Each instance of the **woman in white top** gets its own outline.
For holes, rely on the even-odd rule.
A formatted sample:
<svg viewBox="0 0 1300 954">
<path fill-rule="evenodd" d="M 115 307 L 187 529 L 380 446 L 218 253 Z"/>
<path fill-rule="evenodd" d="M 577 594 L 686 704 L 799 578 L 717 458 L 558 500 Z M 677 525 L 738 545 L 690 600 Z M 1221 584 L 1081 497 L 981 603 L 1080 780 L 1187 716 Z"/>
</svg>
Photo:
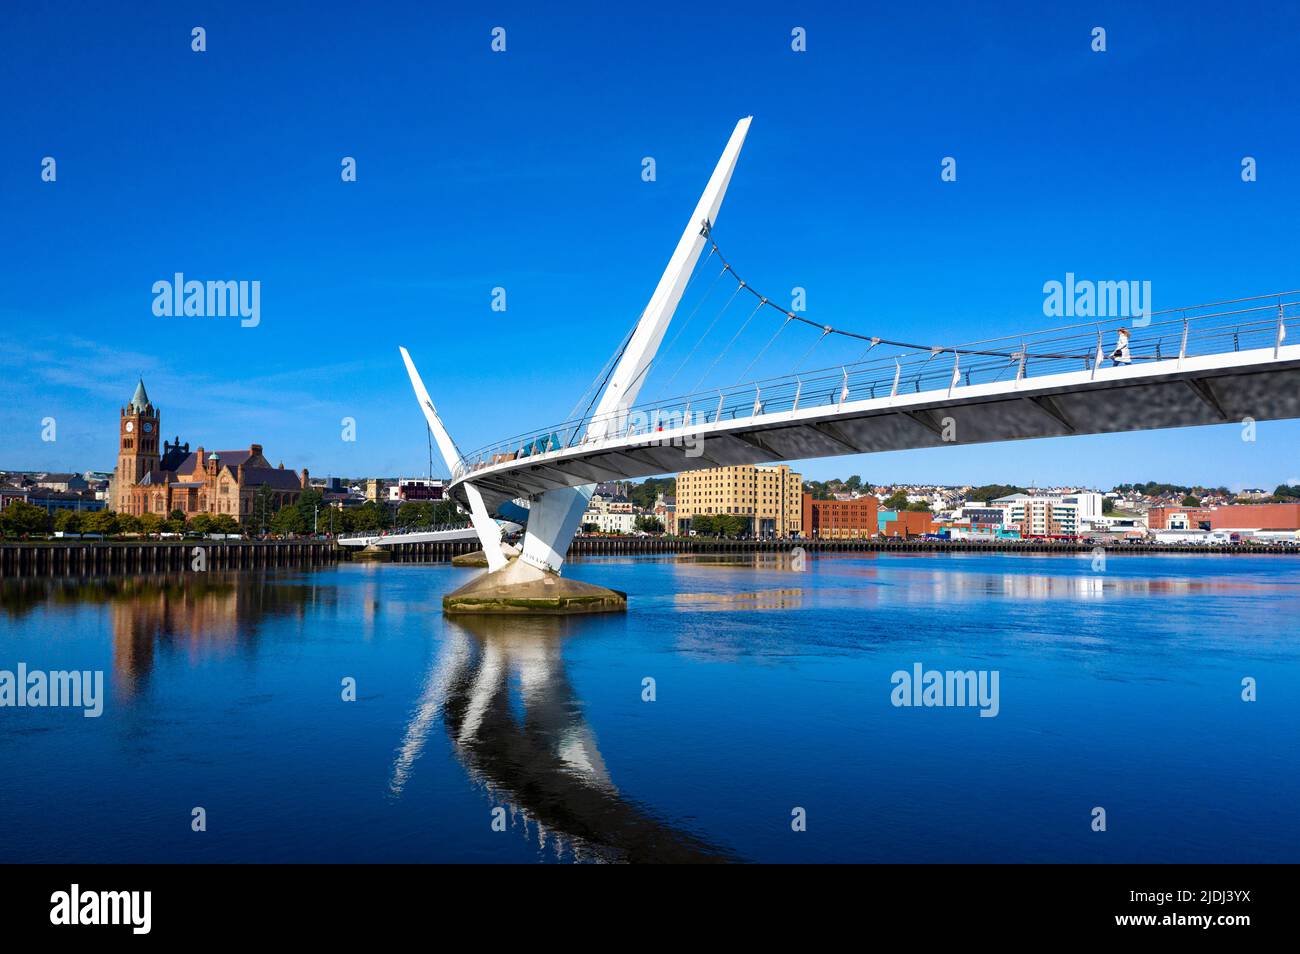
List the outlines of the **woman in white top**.
<svg viewBox="0 0 1300 954">
<path fill-rule="evenodd" d="M 1129 348 L 1129 330 L 1126 328 L 1119 328 L 1116 347 L 1111 356 L 1112 361 L 1114 365 L 1129 365 L 1132 361 Z"/>
</svg>

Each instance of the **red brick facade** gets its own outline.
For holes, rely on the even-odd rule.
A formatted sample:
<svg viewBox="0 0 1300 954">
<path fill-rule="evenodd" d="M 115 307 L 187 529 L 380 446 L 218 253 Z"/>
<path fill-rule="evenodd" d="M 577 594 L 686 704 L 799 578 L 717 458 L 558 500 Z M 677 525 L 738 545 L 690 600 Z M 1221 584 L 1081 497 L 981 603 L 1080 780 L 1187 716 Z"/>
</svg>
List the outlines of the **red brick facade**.
<svg viewBox="0 0 1300 954">
<path fill-rule="evenodd" d="M 811 494 L 804 492 L 802 500 L 802 532 L 806 537 L 821 539 L 842 539 L 869 538 L 879 533 L 877 518 L 879 503 L 876 497 L 869 495 L 850 500 L 814 500 Z"/>
<path fill-rule="evenodd" d="M 1198 529 L 1205 527 L 1212 530 L 1227 529 L 1270 529 L 1287 530 L 1300 529 L 1300 503 L 1273 503 L 1269 504 L 1233 504 L 1207 508 L 1169 507 L 1153 507 L 1148 513 L 1148 527 L 1153 530 L 1173 529 L 1177 528 Z M 1169 526 L 1172 518 L 1174 526 Z"/>
</svg>

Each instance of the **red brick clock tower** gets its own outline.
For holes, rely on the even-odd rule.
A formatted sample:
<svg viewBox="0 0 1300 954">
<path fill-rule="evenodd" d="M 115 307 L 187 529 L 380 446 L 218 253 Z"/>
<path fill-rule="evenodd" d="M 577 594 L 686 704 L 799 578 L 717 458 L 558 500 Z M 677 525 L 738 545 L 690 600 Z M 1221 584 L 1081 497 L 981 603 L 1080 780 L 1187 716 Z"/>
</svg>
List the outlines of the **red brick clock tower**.
<svg viewBox="0 0 1300 954">
<path fill-rule="evenodd" d="M 159 411 L 151 404 L 141 379 L 130 402 L 120 410 L 118 463 L 115 475 L 116 498 L 114 510 L 125 513 L 130 490 L 147 474 L 157 469 L 160 463 L 159 445 L 160 423 Z"/>
</svg>

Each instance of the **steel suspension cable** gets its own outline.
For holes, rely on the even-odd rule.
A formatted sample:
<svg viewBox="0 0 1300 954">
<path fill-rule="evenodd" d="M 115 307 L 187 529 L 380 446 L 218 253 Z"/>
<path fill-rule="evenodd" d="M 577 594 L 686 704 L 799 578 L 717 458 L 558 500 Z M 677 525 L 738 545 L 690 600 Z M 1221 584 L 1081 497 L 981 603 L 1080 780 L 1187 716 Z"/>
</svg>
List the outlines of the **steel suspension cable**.
<svg viewBox="0 0 1300 954">
<path fill-rule="evenodd" d="M 735 334 L 721 352 L 715 357 L 713 361 L 700 377 L 692 391 L 697 391 L 705 379 L 717 364 L 725 355 L 750 323 L 762 306 L 761 301 L 750 314 Z"/>
<path fill-rule="evenodd" d="M 932 352 L 933 354 L 952 353 L 958 349 L 948 346 L 931 346 L 867 335 L 827 325 L 785 309 L 759 292 L 742 279 L 720 250 L 709 229 L 705 234 L 724 267 L 724 272 L 730 272 L 739 284 L 737 290 L 746 289 L 760 300 L 760 306 L 766 304 L 785 316 L 787 322 L 793 320 L 812 327 L 821 328 L 824 333 L 870 342 L 872 347 L 879 343 L 907 350 Z M 960 348 L 962 354 L 1015 358 L 1020 355 L 1007 352 Z M 1083 354 L 1040 354 L 1035 356 L 1039 358 L 1084 358 L 1090 356 Z"/>
</svg>

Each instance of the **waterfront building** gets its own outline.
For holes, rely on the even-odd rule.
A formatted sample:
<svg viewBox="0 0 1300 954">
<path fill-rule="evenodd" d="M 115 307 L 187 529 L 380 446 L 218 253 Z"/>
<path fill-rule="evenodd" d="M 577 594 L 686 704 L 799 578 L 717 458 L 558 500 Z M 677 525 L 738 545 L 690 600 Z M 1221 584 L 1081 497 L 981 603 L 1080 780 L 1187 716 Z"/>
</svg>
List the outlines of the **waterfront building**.
<svg viewBox="0 0 1300 954">
<path fill-rule="evenodd" d="M 940 527 L 938 532 L 946 539 L 956 541 L 993 542 L 1020 539 L 1019 530 L 1009 528 L 967 524 L 953 524 Z"/>
<path fill-rule="evenodd" d="M 685 471 L 678 475 L 676 486 L 676 517 L 679 527 L 688 525 L 694 516 L 736 515 L 747 521 L 754 536 L 783 538 L 801 534 L 802 524 L 802 477 L 785 465 L 762 467 L 754 465 L 737 465 L 701 470 Z"/>
<path fill-rule="evenodd" d="M 394 483 L 387 486 L 387 499 L 390 504 L 398 504 L 409 501 L 439 501 L 444 499 L 445 493 L 444 481 L 436 479 L 408 477 L 399 479 Z"/>
<path fill-rule="evenodd" d="M 600 533 L 632 533 L 635 527 L 636 516 L 630 503 L 623 501 L 621 505 L 616 502 L 602 500 L 597 497 L 584 513 L 581 522 L 582 526 L 594 525 Z"/>
<path fill-rule="evenodd" d="M 937 533 L 939 528 L 931 513 L 922 511 L 908 511 L 880 510 L 877 515 L 879 531 L 881 535 L 907 538 Z"/>
<path fill-rule="evenodd" d="M 1295 530 L 1300 529 L 1300 503 L 1261 503 L 1257 504 L 1233 504 L 1205 507 L 1152 507 L 1148 513 L 1148 525 L 1152 531 L 1169 530 Z"/>
<path fill-rule="evenodd" d="M 201 446 L 191 453 L 189 443 L 162 441 L 160 447 L 160 409 L 151 403 L 141 379 L 129 403 L 119 411 L 119 451 L 110 498 L 117 513 L 139 515 L 150 513 L 165 517 L 178 510 L 187 516 L 196 513 L 227 514 L 241 521 L 252 514 L 255 497 L 260 493 L 268 497 L 271 511 L 295 502 L 310 482 L 306 468 L 299 473 L 271 466 L 263 454 L 261 444 L 250 444 L 247 449 L 208 452 Z"/>
<path fill-rule="evenodd" d="M 1005 509 L 1004 525 L 1018 529 L 1022 537 L 1075 537 L 1080 535 L 1085 522 L 1102 516 L 1102 495 L 1094 492 L 1081 492 L 1062 495 L 1039 495 L 1013 494 L 991 501 L 991 506 Z"/>
<path fill-rule="evenodd" d="M 662 523 L 666 534 L 677 534 L 676 498 L 660 492 L 656 496 L 655 504 L 652 510 L 652 515 L 658 518 Z"/>
<path fill-rule="evenodd" d="M 880 503 L 875 496 L 868 495 L 843 499 L 815 500 L 811 493 L 804 492 L 802 500 L 802 536 L 813 539 L 861 539 L 873 537 L 879 532 L 878 512 Z"/>
</svg>

